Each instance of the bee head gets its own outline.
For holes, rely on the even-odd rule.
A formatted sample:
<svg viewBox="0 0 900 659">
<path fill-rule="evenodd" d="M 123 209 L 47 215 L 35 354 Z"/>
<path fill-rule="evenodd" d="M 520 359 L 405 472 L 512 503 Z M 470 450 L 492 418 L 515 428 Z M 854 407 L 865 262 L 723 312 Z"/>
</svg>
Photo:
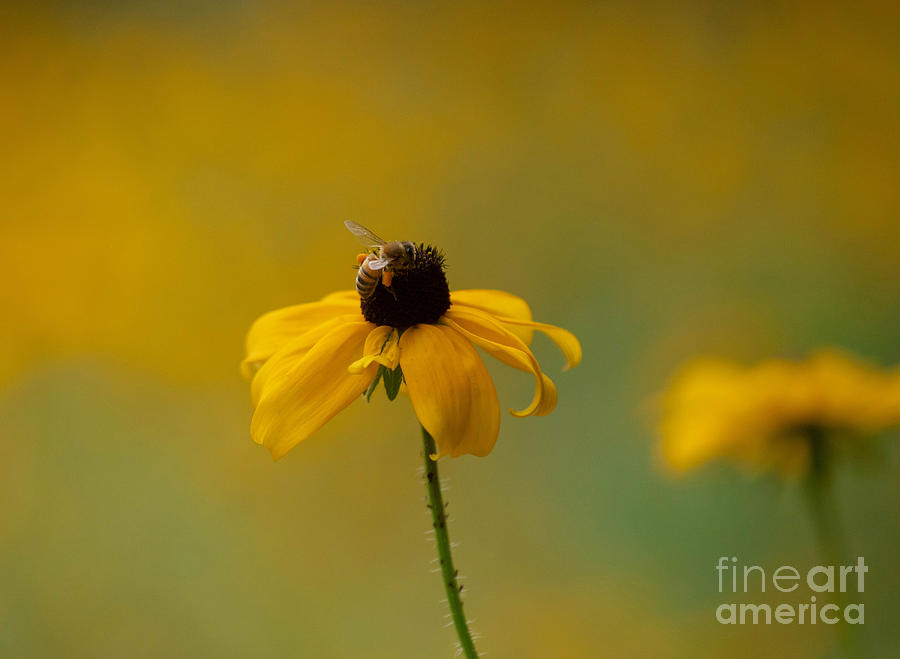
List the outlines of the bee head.
<svg viewBox="0 0 900 659">
<path fill-rule="evenodd" d="M 393 269 L 400 269 L 412 267 L 416 259 L 416 248 L 414 244 L 410 242 L 405 242 L 395 241 L 384 246 L 383 253 L 391 260 Z"/>
</svg>

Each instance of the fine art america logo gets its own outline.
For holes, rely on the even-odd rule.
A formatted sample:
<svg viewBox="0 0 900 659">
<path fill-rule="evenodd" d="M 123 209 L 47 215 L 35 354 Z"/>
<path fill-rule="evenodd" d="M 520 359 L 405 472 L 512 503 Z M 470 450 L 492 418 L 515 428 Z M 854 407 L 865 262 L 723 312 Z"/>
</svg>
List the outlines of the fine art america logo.
<svg viewBox="0 0 900 659">
<path fill-rule="evenodd" d="M 719 557 L 716 569 L 718 576 L 718 592 L 734 594 L 736 600 L 740 594 L 767 592 L 767 585 L 771 584 L 773 592 L 790 593 L 800 590 L 798 594 L 808 594 L 808 601 L 796 604 L 784 603 L 775 604 L 726 602 L 716 608 L 716 620 L 722 624 L 772 624 L 773 620 L 780 624 L 836 624 L 842 620 L 850 624 L 864 624 L 864 605 L 860 603 L 846 603 L 848 591 L 863 594 L 868 568 L 863 557 L 858 557 L 856 565 L 817 565 L 803 572 L 790 565 L 779 566 L 768 575 L 762 567 L 755 565 L 738 565 L 737 557 Z"/>
</svg>

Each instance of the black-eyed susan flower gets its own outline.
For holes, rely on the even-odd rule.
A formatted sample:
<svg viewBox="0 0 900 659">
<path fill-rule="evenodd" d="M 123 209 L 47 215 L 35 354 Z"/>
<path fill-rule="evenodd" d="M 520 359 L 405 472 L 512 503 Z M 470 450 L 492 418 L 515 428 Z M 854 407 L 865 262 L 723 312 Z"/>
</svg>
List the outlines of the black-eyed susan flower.
<svg viewBox="0 0 900 659">
<path fill-rule="evenodd" d="M 803 362 L 772 359 L 746 369 L 722 360 L 701 360 L 690 363 L 675 378 L 663 397 L 663 415 L 660 426 L 662 456 L 669 467 L 680 473 L 719 457 L 734 460 L 756 472 L 771 471 L 802 481 L 811 521 L 824 564 L 841 565 L 851 555 L 833 488 L 833 465 L 839 452 L 858 452 L 874 434 L 900 425 L 900 368 L 885 372 L 835 351 L 824 351 Z M 847 657 L 860 655 L 855 626 L 842 623 L 836 626 L 837 637 Z M 845 597 L 839 592 L 833 593 L 831 605 L 842 609 Z"/>
<path fill-rule="evenodd" d="M 391 243 L 403 259 L 403 267 L 387 271 L 380 251 L 381 269 L 391 276 L 387 282 L 368 271 L 371 257 L 361 254 L 358 290 L 333 293 L 318 301 L 269 312 L 257 320 L 249 331 L 242 373 L 251 380 L 251 396 L 255 409 L 251 425 L 252 438 L 278 459 L 357 399 L 371 394 L 380 380 L 392 400 L 404 383 L 423 431 L 425 479 L 446 599 L 459 639 L 459 650 L 469 659 L 478 656 L 462 607 L 457 572 L 453 562 L 437 467 L 439 456 L 488 455 L 499 433 L 500 409 L 494 385 L 475 347 L 534 378 L 535 388 L 531 402 L 521 410 L 510 410 L 513 416 L 546 415 L 555 408 L 558 393 L 528 347 L 535 330 L 545 333 L 563 351 L 566 369 L 579 364 L 582 348 L 573 334 L 555 326 L 534 322 L 529 307 L 522 299 L 503 291 L 483 290 L 450 291 L 444 271 L 444 258 L 433 246 Z M 365 228 L 348 222 L 350 230 L 384 243 Z"/>
<path fill-rule="evenodd" d="M 497 290 L 449 290 L 442 256 L 434 247 L 418 245 L 414 266 L 394 273 L 389 290 L 381 282 L 368 300 L 351 290 L 334 293 L 314 302 L 288 307 L 265 314 L 255 322 L 248 333 L 242 371 L 251 381 L 251 397 L 255 408 L 250 435 L 278 459 L 325 424 L 332 417 L 369 391 L 378 378 L 402 377 L 419 422 L 437 442 L 438 456 L 488 455 L 499 433 L 500 411 L 494 384 L 475 346 L 504 363 L 532 375 L 536 384 L 532 401 L 521 410 L 510 410 L 514 416 L 545 415 L 553 410 L 558 399 L 555 385 L 543 372 L 528 346 L 535 330 L 545 333 L 563 351 L 566 369 L 579 364 L 582 347 L 573 334 L 561 328 L 533 321 L 528 304 L 519 297 Z"/>
<path fill-rule="evenodd" d="M 663 412 L 660 428 L 662 457 L 674 471 L 685 471 L 716 458 L 729 458 L 742 463 L 757 471 L 773 469 L 787 475 L 801 475 L 809 469 L 816 447 L 810 438 L 860 439 L 900 424 L 900 369 L 882 371 L 835 351 L 820 352 L 806 361 L 769 360 L 748 368 L 720 360 L 701 360 L 690 363 L 677 375 L 663 397 Z"/>
</svg>

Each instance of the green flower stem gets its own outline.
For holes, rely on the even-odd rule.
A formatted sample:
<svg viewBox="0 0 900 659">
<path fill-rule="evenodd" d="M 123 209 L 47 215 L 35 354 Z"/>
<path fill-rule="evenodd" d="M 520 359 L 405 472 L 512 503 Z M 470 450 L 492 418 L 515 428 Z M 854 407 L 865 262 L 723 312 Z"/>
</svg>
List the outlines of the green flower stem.
<svg viewBox="0 0 900 659">
<path fill-rule="evenodd" d="M 810 453 L 810 469 L 806 483 L 807 498 L 822 559 L 828 564 L 834 565 L 841 564 L 847 557 L 846 541 L 841 525 L 831 485 L 832 479 L 828 439 L 821 429 L 809 429 Z"/>
<path fill-rule="evenodd" d="M 437 452 L 434 440 L 423 426 L 422 431 L 423 439 L 426 487 L 428 495 L 428 505 L 431 511 L 442 577 L 450 611 L 463 653 L 467 659 L 475 659 L 478 655 L 464 615 L 457 576 L 457 571 L 454 567 L 452 558 L 445 507 L 443 502 L 437 462 L 429 456 Z"/>
<path fill-rule="evenodd" d="M 849 556 L 846 538 L 841 524 L 832 486 L 832 476 L 829 440 L 825 431 L 819 428 L 810 428 L 807 434 L 810 445 L 810 469 L 805 484 L 806 496 L 815 533 L 818 542 L 821 559 L 825 565 L 844 565 Z M 860 657 L 859 642 L 852 625 L 842 621 L 836 626 L 840 644 L 847 657 Z M 834 603 L 842 609 L 846 606 L 847 595 L 837 588 L 833 594 Z"/>
</svg>

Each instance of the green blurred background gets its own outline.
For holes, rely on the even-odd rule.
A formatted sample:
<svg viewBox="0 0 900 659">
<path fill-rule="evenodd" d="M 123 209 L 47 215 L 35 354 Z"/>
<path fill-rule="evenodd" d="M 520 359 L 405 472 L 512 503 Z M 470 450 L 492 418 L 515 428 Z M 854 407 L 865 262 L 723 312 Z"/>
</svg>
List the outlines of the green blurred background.
<svg viewBox="0 0 900 659">
<path fill-rule="evenodd" d="M 716 559 L 723 554 L 768 567 L 818 563 L 813 537 L 797 488 L 745 477 L 726 465 L 674 480 L 654 460 L 654 399 L 679 363 L 698 354 L 716 354 L 747 361 L 835 345 L 885 365 L 900 363 L 900 105 L 897 6 L 712 2 L 568 4 L 390 3 L 94 3 L 5 6 L 0 15 L 0 300 L 7 320 L 0 324 L 0 650 L 2 656 L 451 657 L 455 636 L 445 623 L 420 479 L 420 438 L 408 401 L 357 403 L 277 464 L 249 439 L 249 393 L 237 370 L 246 329 L 260 313 L 352 286 L 355 243 L 341 222 L 352 218 L 389 237 L 429 241 L 447 251 L 451 287 L 507 289 L 528 299 L 537 318 L 575 331 L 586 353 L 580 368 L 560 375 L 561 356 L 540 338 L 534 349 L 559 388 L 560 405 L 549 418 L 503 419 L 499 444 L 489 457 L 442 461 L 469 616 L 492 657 L 689 657 L 828 656 L 834 641 L 826 626 L 723 627 L 715 623 Z M 868 560 L 865 641 L 873 657 L 896 652 L 900 578 L 897 560 L 900 451 L 888 440 L 878 466 L 840 471 L 839 501 L 856 550 Z M 491 364 L 504 408 L 530 400 L 530 378 Z"/>
</svg>

